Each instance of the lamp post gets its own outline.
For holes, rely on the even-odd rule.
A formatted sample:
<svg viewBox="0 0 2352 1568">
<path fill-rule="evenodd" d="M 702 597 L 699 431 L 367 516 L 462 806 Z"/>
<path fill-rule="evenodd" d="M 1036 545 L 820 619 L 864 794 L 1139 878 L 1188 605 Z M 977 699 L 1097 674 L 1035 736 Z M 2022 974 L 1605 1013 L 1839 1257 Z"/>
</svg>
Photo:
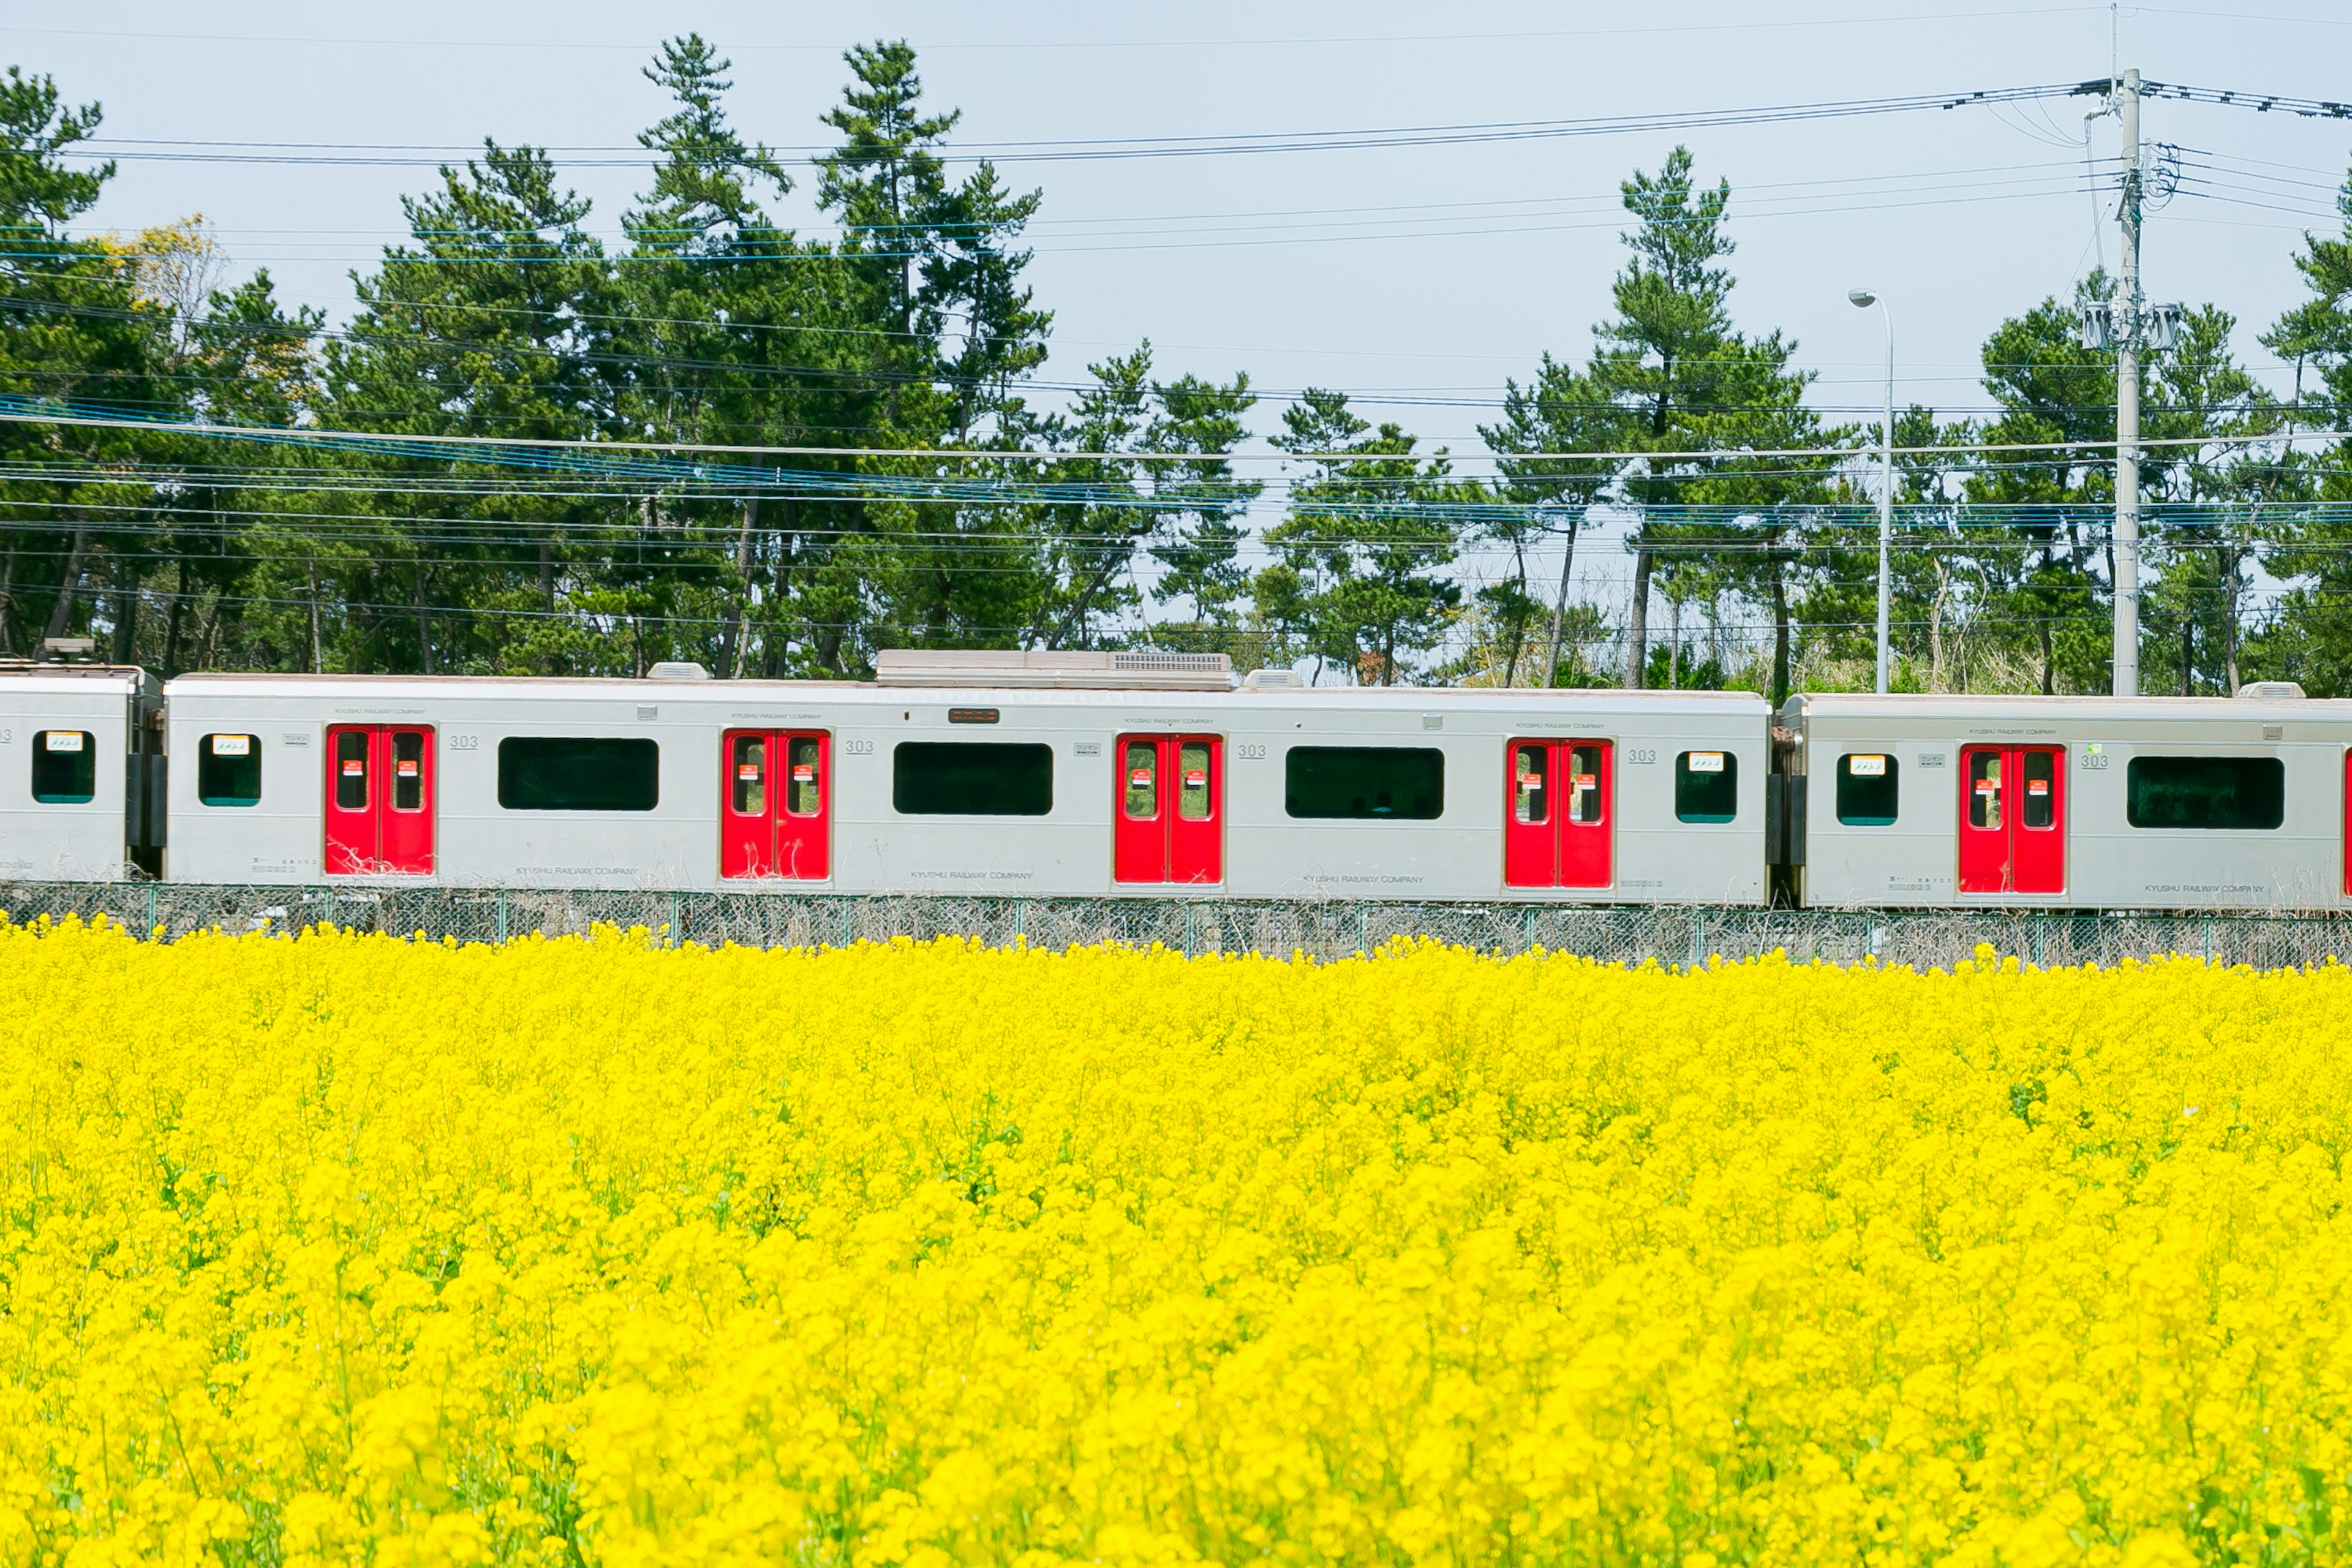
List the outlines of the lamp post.
<svg viewBox="0 0 2352 1568">
<path fill-rule="evenodd" d="M 1894 346 L 1891 311 L 1883 298 L 1874 289 L 1860 288 L 1849 290 L 1849 301 L 1858 308 L 1879 307 L 1885 327 L 1886 360 L 1885 398 L 1882 435 L 1882 486 L 1879 500 L 1878 577 L 1877 581 L 1875 692 L 1885 695 L 1890 689 L 1891 662 L 1890 646 L 1892 506 L 1895 486 L 1894 456 Z"/>
</svg>

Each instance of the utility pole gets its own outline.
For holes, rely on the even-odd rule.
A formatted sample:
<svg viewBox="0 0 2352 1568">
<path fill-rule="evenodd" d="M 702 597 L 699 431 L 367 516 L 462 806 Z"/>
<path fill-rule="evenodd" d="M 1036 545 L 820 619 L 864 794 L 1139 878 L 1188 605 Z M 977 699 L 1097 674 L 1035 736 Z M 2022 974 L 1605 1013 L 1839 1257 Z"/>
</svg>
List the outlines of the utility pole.
<svg viewBox="0 0 2352 1568">
<path fill-rule="evenodd" d="M 2116 405 L 2116 511 L 2114 529 L 2113 692 L 2119 697 L 2138 695 L 2139 554 L 2139 357 L 2143 316 L 2139 250 L 2142 192 L 2139 113 L 2141 80 L 2137 68 L 2124 71 L 2116 86 L 2122 142 L 2120 279 L 2114 314 L 2117 380 Z"/>
<path fill-rule="evenodd" d="M 1882 695 L 1890 691 L 1891 666 L 1891 577 L 1892 506 L 1895 490 L 1894 344 L 1890 306 L 1877 291 L 1864 287 L 1849 290 L 1849 301 L 1859 308 L 1879 307 L 1885 325 L 1886 365 L 1885 416 L 1882 429 L 1882 485 L 1879 499 L 1878 574 L 1877 578 L 1875 692 Z"/>
</svg>

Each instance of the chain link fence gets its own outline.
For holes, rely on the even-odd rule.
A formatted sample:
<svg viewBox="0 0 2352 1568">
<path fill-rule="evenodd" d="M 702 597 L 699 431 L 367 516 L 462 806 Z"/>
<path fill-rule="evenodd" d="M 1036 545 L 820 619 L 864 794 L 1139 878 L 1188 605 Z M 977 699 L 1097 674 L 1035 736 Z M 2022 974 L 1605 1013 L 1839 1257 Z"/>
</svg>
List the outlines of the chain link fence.
<svg viewBox="0 0 2352 1568">
<path fill-rule="evenodd" d="M 1055 948 L 1108 942 L 1180 951 L 1333 958 L 1372 950 L 1395 938 L 1430 939 L 1505 955 L 1539 949 L 1619 962 L 1685 964 L 1785 952 L 1793 959 L 1950 965 L 1983 944 L 2037 965 L 2105 963 L 2177 952 L 2265 968 L 2316 965 L 2343 956 L 2352 923 L 2328 915 L 2101 913 L 2065 911 L 1776 910 L 1722 908 L 1160 899 L 1028 899 L 440 888 L 265 887 L 154 883 L 0 883 L 0 910 L 15 921 L 104 915 L 138 933 L 283 929 L 318 924 L 467 942 L 585 933 L 596 925 L 646 929 L 667 941 L 761 946 L 817 946 L 947 935 Z"/>
</svg>

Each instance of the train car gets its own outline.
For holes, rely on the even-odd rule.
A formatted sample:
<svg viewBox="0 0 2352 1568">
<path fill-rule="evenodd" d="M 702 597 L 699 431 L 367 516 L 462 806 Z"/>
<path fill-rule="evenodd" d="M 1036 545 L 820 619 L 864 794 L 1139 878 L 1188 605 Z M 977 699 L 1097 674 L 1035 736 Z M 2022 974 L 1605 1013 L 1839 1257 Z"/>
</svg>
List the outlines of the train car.
<svg viewBox="0 0 2352 1568">
<path fill-rule="evenodd" d="M 2333 910 L 2347 907 L 2347 748 L 2352 748 L 2352 701 L 2306 700 L 2292 683 L 2257 683 L 2232 698 L 1797 695 L 1782 707 L 1780 764 L 1788 807 L 1774 851 L 1801 902 L 1812 907 L 2049 907 L 2116 910 Z"/>
<path fill-rule="evenodd" d="M 1767 895 L 1763 823 L 1769 707 L 1748 693 L 1305 688 L 1281 671 L 1234 683 L 1223 657 L 1141 653 L 886 654 L 874 683 L 710 681 L 693 667 L 658 667 L 646 680 L 196 675 L 169 682 L 173 880 L 240 883 L 387 882 L 591 888 L 1022 894 L 1761 903 Z"/>
<path fill-rule="evenodd" d="M 159 688 L 153 677 L 137 668 L 90 665 L 18 663 L 0 668 L 0 879 L 14 880 L 114 880 L 158 869 L 162 840 L 160 731 L 149 721 L 158 713 Z"/>
</svg>

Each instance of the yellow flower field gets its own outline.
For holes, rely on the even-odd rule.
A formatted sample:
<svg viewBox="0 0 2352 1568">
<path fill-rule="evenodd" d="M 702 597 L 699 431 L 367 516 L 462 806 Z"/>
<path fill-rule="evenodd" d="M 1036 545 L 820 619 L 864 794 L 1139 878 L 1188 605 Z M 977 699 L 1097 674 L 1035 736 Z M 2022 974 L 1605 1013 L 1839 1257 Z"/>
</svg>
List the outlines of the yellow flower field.
<svg viewBox="0 0 2352 1568">
<path fill-rule="evenodd" d="M 137 942 L 113 930 L 0 928 L 0 1563 L 2284 1563 L 2344 1561 L 2352 1521 L 2352 1264 L 2342 1166 L 2352 1134 L 2352 972 L 2256 974 L 2187 961 L 2041 974 L 1986 962 L 1952 974 L 1750 963 L 1686 974 L 1419 947 L 1336 964 L 898 944 L 822 953 L 663 948 L 640 935 L 460 948 L 331 933 Z"/>
</svg>

